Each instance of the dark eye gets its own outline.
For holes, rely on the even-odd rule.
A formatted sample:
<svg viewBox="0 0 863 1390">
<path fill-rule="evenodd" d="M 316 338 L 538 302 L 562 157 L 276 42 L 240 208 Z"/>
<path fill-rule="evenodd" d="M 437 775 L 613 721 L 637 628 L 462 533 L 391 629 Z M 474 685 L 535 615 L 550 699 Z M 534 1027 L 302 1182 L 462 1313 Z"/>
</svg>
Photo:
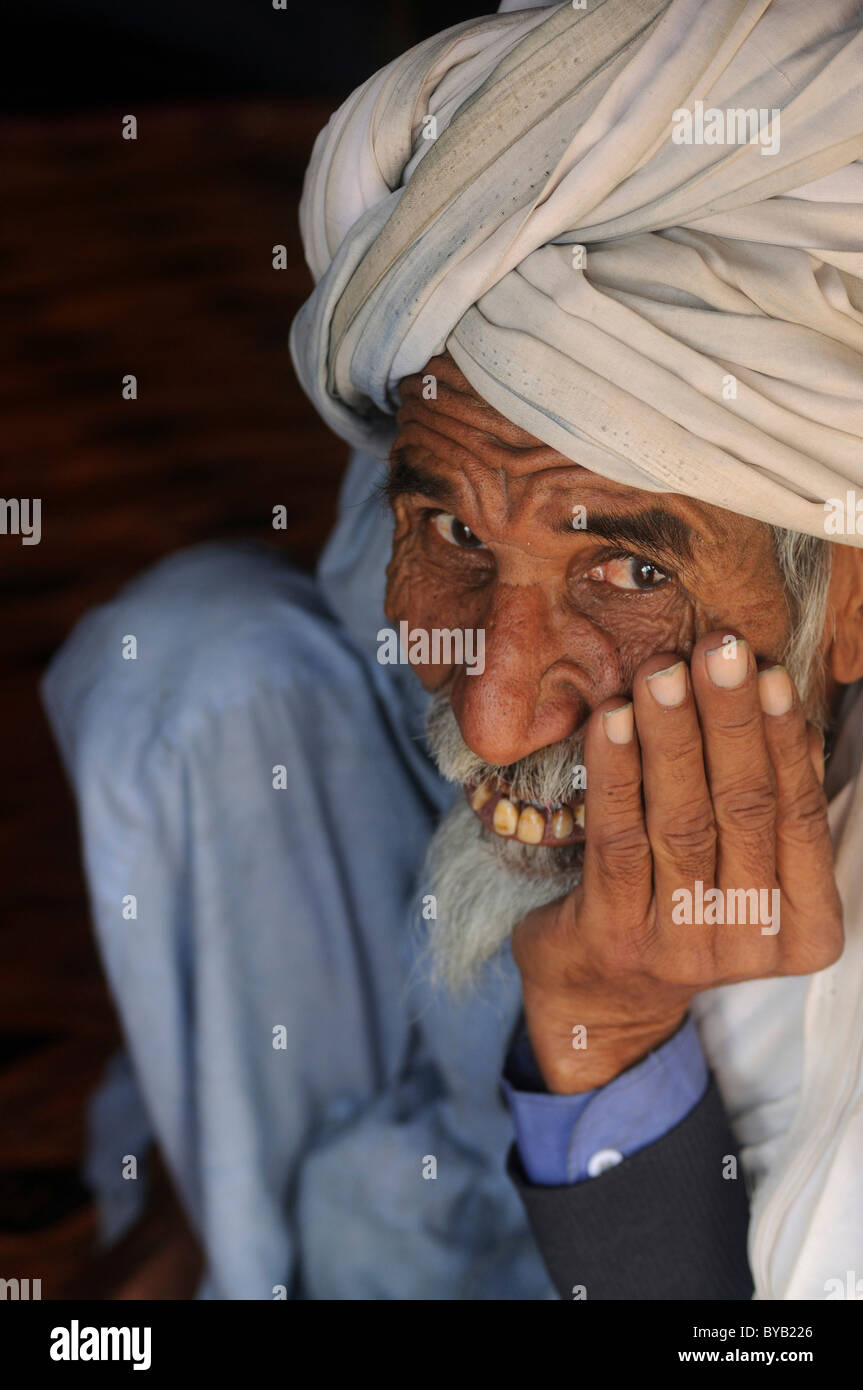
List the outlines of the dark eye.
<svg viewBox="0 0 863 1390">
<path fill-rule="evenodd" d="M 434 525 L 443 538 L 449 543 L 460 548 L 471 549 L 486 548 L 474 533 L 462 522 L 452 514 L 437 513 L 434 518 Z"/>
<path fill-rule="evenodd" d="M 658 568 L 655 564 L 637 556 L 625 556 L 607 561 L 586 572 L 585 577 L 600 582 L 604 582 L 621 589 L 646 591 L 660 587 L 667 583 L 671 576 Z"/>
</svg>

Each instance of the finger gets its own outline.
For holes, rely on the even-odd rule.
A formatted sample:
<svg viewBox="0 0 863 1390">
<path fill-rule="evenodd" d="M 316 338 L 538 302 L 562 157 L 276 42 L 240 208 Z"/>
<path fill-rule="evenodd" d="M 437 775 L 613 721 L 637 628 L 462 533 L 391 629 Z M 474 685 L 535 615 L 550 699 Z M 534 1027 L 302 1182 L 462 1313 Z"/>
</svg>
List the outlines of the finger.
<svg viewBox="0 0 863 1390">
<path fill-rule="evenodd" d="M 719 885 L 748 889 L 774 885 L 776 801 L 772 766 L 765 739 L 763 717 L 758 693 L 757 668 L 749 644 L 733 635 L 713 632 L 698 640 L 691 660 L 691 677 L 698 709 L 707 775 L 717 829 L 716 880 Z"/>
<path fill-rule="evenodd" d="M 810 758 L 819 781 L 823 787 L 825 777 L 825 760 L 823 735 L 814 725 L 808 725 L 808 738 Z"/>
<path fill-rule="evenodd" d="M 632 704 L 621 704 L 619 700 L 604 702 L 592 715 L 585 738 L 585 762 L 587 770 L 585 805 L 584 901 L 594 905 L 594 925 L 611 930 L 615 921 L 636 926 L 648 917 L 652 894 L 652 863 L 642 804 L 641 761 Z"/>
<path fill-rule="evenodd" d="M 781 933 L 780 950 L 784 968 L 797 973 L 809 973 L 831 964 L 842 947 L 841 907 L 835 881 L 833 853 L 823 786 L 823 754 L 820 758 L 820 773 L 813 760 L 813 733 L 820 754 L 820 734 L 807 725 L 798 695 L 785 668 L 776 665 L 758 674 L 758 687 L 767 749 L 772 763 L 776 789 L 776 871 L 780 894 L 771 929 Z"/>
<path fill-rule="evenodd" d="M 716 829 L 703 758 L 701 733 L 686 662 L 658 654 L 641 665 L 633 685 L 633 699 L 642 763 L 642 775 L 646 825 L 654 863 L 654 893 L 661 921 L 670 921 L 675 891 L 699 881 L 712 888 L 715 867 Z M 686 943 L 695 944 L 693 933 L 687 934 Z"/>
</svg>

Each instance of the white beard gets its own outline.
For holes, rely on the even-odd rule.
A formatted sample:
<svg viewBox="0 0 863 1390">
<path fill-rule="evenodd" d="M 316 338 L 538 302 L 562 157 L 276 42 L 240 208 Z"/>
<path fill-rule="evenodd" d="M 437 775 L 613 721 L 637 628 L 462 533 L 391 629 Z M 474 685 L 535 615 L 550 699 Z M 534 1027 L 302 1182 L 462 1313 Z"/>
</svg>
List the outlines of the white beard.
<svg viewBox="0 0 863 1390">
<path fill-rule="evenodd" d="M 484 827 L 464 798 L 459 798 L 439 826 L 431 842 L 426 863 L 430 891 L 435 895 L 437 918 L 430 923 L 429 950 L 432 982 L 444 984 L 454 996 L 461 996 L 476 984 L 481 969 L 510 937 L 515 927 L 530 911 L 567 894 L 581 881 L 581 845 L 569 847 L 568 851 L 545 847 L 532 847 L 498 837 Z M 578 850 L 578 858 L 567 871 L 552 863 L 549 857 L 571 854 Z"/>
<path fill-rule="evenodd" d="M 509 938 L 517 925 L 529 912 L 571 892 L 581 879 L 583 844 L 561 847 L 532 846 L 498 836 L 486 829 L 461 795 L 441 822 L 429 846 L 425 870 L 436 901 L 436 918 L 432 921 L 428 945 L 432 982 L 445 985 L 453 996 L 462 996 L 476 984 L 482 968 Z M 571 795 L 573 767 L 581 761 L 583 742 L 577 737 L 531 755 L 509 769 L 490 768 L 472 753 L 462 738 L 447 695 L 435 697 L 428 716 L 428 743 L 442 773 L 448 779 L 461 784 L 483 774 L 490 780 L 495 773 L 505 774 L 515 795 L 554 802 Z"/>
</svg>

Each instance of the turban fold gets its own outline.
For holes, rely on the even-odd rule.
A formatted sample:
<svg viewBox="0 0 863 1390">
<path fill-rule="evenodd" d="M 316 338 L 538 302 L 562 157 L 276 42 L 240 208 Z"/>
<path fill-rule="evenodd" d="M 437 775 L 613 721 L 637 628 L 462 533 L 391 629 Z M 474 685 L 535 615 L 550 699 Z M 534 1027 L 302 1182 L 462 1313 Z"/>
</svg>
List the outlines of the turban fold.
<svg viewBox="0 0 863 1390">
<path fill-rule="evenodd" d="M 566 4 L 499 13 L 462 23 L 419 44 L 370 78 L 340 107 L 316 140 L 300 203 L 301 230 L 316 288 L 291 325 L 291 353 L 301 384 L 333 430 L 358 448 L 385 455 L 392 445 L 400 382 L 446 349 L 479 395 L 528 433 L 596 473 L 633 487 L 688 495 L 776 525 L 823 537 L 828 504 L 863 491 L 863 162 L 863 6 L 848 0 L 589 0 L 585 10 Z M 761 112 L 759 138 L 738 143 L 679 142 L 684 111 L 696 128 L 701 112 Z M 863 546 L 857 533 L 837 538 Z"/>
</svg>

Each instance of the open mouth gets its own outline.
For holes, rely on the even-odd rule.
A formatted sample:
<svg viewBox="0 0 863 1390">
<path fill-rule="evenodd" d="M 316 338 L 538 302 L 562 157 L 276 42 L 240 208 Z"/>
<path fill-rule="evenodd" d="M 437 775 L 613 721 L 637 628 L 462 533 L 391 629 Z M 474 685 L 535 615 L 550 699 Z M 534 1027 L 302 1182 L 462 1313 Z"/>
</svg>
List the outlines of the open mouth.
<svg viewBox="0 0 863 1390">
<path fill-rule="evenodd" d="M 570 802 L 551 805 L 514 800 L 506 786 L 493 788 L 487 783 L 465 784 L 464 790 L 470 807 L 488 830 L 501 838 L 514 839 L 528 845 L 562 847 L 584 841 L 584 807 L 583 794 L 579 794 Z"/>
</svg>

